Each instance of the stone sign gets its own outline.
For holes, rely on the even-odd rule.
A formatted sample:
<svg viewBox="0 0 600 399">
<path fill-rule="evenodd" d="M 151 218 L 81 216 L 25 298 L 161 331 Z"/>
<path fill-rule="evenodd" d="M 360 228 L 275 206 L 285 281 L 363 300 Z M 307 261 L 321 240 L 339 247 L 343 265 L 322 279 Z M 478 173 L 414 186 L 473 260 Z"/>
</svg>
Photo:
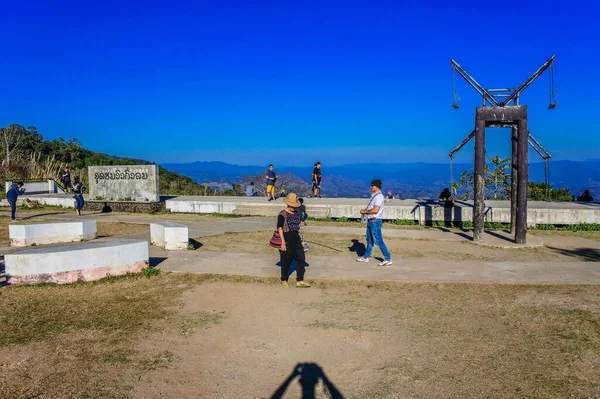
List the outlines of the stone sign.
<svg viewBox="0 0 600 399">
<path fill-rule="evenodd" d="M 157 165 L 115 165 L 111 166 L 91 166 L 88 168 L 89 178 L 89 200 L 124 201 L 157 202 L 160 200 L 159 191 L 159 169 Z"/>
</svg>

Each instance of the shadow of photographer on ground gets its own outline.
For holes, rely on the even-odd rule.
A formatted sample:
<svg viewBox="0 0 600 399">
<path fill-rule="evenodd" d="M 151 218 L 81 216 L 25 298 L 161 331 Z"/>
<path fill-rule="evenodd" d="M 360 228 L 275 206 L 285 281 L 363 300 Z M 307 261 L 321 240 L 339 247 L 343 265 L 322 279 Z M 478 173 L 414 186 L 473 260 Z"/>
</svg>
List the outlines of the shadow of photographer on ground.
<svg viewBox="0 0 600 399">
<path fill-rule="evenodd" d="M 298 381 L 302 388 L 302 399 L 314 399 L 318 397 L 315 394 L 319 381 L 322 381 L 322 388 L 328 396 L 333 399 L 343 399 L 343 395 L 327 377 L 320 366 L 315 363 L 298 363 L 294 368 L 292 372 L 288 377 L 272 395 L 270 399 L 282 399 L 290 384 L 298 377 L 300 377 Z"/>
</svg>

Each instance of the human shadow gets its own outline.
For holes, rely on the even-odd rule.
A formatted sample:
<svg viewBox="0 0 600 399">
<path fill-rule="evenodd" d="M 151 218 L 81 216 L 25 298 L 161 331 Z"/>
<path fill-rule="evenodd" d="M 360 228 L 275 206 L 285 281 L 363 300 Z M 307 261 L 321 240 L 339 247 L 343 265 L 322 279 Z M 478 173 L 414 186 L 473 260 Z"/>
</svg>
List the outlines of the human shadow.
<svg viewBox="0 0 600 399">
<path fill-rule="evenodd" d="M 349 251 L 351 252 L 355 252 L 359 257 L 365 255 L 363 254 L 367 251 L 365 245 L 358 240 L 356 239 L 352 239 L 351 242 L 352 242 L 352 246 L 348 247 Z"/>
<path fill-rule="evenodd" d="M 344 399 L 343 395 L 325 374 L 321 367 L 315 363 L 298 363 L 291 373 L 272 395 L 270 399 L 281 399 L 292 382 L 299 376 L 298 382 L 302 389 L 302 399 L 314 399 L 317 397 L 315 393 L 319 382 L 322 382 L 324 388 L 327 392 L 327 397 L 334 399 Z"/>
<path fill-rule="evenodd" d="M 288 273 L 288 277 L 289 277 L 295 272 L 297 267 L 295 258 L 291 263 L 289 269 Z M 280 261 L 276 263 L 276 266 L 281 267 L 281 261 Z M 304 264 L 305 268 L 310 266 L 309 263 L 305 262 Z"/>
<path fill-rule="evenodd" d="M 550 250 L 563 255 L 575 258 L 582 261 L 593 262 L 600 262 L 600 249 L 594 248 L 584 248 L 568 249 L 546 246 Z"/>
</svg>

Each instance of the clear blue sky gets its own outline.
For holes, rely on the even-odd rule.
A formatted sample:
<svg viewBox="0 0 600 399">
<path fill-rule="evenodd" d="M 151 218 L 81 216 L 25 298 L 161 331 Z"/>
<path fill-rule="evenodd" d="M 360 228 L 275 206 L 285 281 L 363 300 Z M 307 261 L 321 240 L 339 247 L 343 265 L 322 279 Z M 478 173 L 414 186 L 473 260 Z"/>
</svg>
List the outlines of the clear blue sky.
<svg viewBox="0 0 600 399">
<path fill-rule="evenodd" d="M 39 1 L 5 2 L 2 6 L 0 84 L 0 125 L 15 123 L 36 126 L 47 138 L 76 137 L 88 148 L 112 154 L 134 156 L 160 162 L 219 160 L 239 164 L 277 164 L 294 165 L 320 160 L 330 164 L 361 162 L 447 162 L 446 154 L 473 129 L 474 108 L 481 100 L 462 80 L 458 82 L 461 110 L 453 111 L 450 58 L 454 58 L 486 87 L 517 86 L 551 55 L 556 54 L 557 109 L 548 112 L 548 78 L 545 74 L 526 91 L 521 102 L 529 105 L 531 132 L 559 159 L 600 158 L 600 78 L 600 28 L 597 20 L 600 10 L 598 3 L 561 2 L 555 6 L 546 1 L 509 3 L 481 2 L 345 2 L 151 1 Z M 505 155 L 509 146 L 508 131 L 488 129 L 488 155 Z M 457 159 L 471 161 L 473 152 L 470 146 Z"/>
</svg>

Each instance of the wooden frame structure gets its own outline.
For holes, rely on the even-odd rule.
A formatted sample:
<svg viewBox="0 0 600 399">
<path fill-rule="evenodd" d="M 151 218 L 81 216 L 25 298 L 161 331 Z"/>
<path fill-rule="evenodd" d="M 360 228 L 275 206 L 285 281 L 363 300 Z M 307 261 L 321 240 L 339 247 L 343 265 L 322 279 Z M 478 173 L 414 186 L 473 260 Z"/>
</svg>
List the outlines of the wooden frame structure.
<svg viewBox="0 0 600 399">
<path fill-rule="evenodd" d="M 550 102 L 549 109 L 554 109 L 556 105 L 553 71 L 553 63 L 556 56 L 552 56 L 517 89 L 485 89 L 473 78 L 455 61 L 451 60 L 453 71 L 465 79 L 482 97 L 482 106 L 476 108 L 475 123 L 475 130 L 469 135 L 449 154 L 450 158 L 474 137 L 475 139 L 474 180 L 473 241 L 483 241 L 485 214 L 485 165 L 486 159 L 485 128 L 511 128 L 511 153 L 511 231 L 514 235 L 516 244 L 525 244 L 527 240 L 527 200 L 528 178 L 528 145 L 532 146 L 544 160 L 549 160 L 550 154 L 529 134 L 527 106 L 519 105 L 519 99 L 522 92 L 546 70 L 550 67 Z M 453 108 L 458 109 L 458 98 L 455 85 Z"/>
</svg>

